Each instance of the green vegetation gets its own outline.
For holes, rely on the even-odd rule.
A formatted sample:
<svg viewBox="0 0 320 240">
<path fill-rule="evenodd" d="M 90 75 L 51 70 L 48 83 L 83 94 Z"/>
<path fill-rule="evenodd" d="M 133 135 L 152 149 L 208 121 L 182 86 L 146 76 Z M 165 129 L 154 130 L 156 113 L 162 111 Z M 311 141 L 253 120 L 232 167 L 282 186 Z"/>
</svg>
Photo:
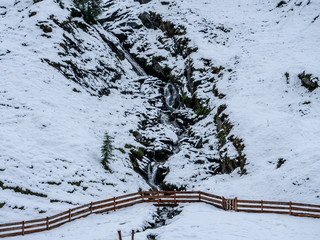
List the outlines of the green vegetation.
<svg viewBox="0 0 320 240">
<path fill-rule="evenodd" d="M 47 195 L 40 193 L 34 192 L 28 189 L 22 189 L 22 188 L 18 186 L 14 187 L 9 187 L 4 185 L 4 184 L 1 180 L 0 183 L 0 188 L 4 189 L 2 190 L 8 189 L 13 190 L 15 192 L 23 194 L 36 196 L 39 197 L 45 197 L 43 198 L 47 197 Z"/>
<path fill-rule="evenodd" d="M 75 6 L 80 9 L 80 10 L 83 15 L 84 20 L 90 25 L 98 23 L 97 22 L 97 17 L 101 12 L 101 5 L 102 1 L 100 0 L 74 0 Z"/>
<path fill-rule="evenodd" d="M 82 182 L 83 181 L 79 181 L 77 182 L 68 182 L 68 184 L 75 186 L 81 187 L 80 186 Z"/>
<path fill-rule="evenodd" d="M 277 165 L 277 169 L 281 167 L 286 161 L 286 159 L 280 158 L 279 157 Z"/>
<path fill-rule="evenodd" d="M 29 17 L 32 17 L 36 15 L 38 13 L 34 11 L 32 12 L 30 12 Z"/>
<path fill-rule="evenodd" d="M 41 23 L 40 28 L 44 31 L 42 32 L 48 33 L 52 32 L 52 28 L 49 26 L 42 24 Z"/>
<path fill-rule="evenodd" d="M 111 170 L 108 165 L 110 160 L 112 156 L 113 147 L 112 144 L 112 139 L 106 131 L 104 138 L 103 145 L 101 149 L 102 157 L 102 163 L 104 167 L 107 171 L 111 171 Z"/>
</svg>

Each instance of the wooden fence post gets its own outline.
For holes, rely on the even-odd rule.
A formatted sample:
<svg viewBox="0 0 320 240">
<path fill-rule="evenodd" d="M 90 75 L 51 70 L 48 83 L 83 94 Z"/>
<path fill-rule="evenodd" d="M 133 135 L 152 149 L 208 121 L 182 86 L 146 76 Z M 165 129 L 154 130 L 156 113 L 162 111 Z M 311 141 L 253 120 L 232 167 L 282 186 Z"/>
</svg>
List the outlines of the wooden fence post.
<svg viewBox="0 0 320 240">
<path fill-rule="evenodd" d="M 176 204 L 177 203 L 176 196 L 176 190 L 174 190 L 174 203 Z"/>
<path fill-rule="evenodd" d="M 92 214 L 93 210 L 93 203 L 91 201 L 90 206 L 90 214 Z"/>
<path fill-rule="evenodd" d="M 71 209 L 69 209 L 69 222 L 71 222 Z"/>
<path fill-rule="evenodd" d="M 119 240 L 122 240 L 121 232 L 122 231 L 118 230 Z"/>
<path fill-rule="evenodd" d="M 49 230 L 49 217 L 46 217 L 46 230 Z"/>
<path fill-rule="evenodd" d="M 222 197 L 222 209 L 225 210 L 225 199 L 226 198 Z"/>
<path fill-rule="evenodd" d="M 114 207 L 114 211 L 116 211 L 116 199 L 115 196 L 113 200 L 115 201 L 113 201 Z"/>
<path fill-rule="evenodd" d="M 160 198 L 159 191 L 157 192 L 158 198 L 158 211 L 160 211 Z"/>
<path fill-rule="evenodd" d="M 261 200 L 261 211 L 263 214 L 263 200 Z"/>
<path fill-rule="evenodd" d="M 24 235 L 25 231 L 25 222 L 23 220 L 22 225 L 22 235 Z"/>
<path fill-rule="evenodd" d="M 239 198 L 235 197 L 234 202 L 234 209 L 237 213 L 238 209 L 238 199 Z"/>
<path fill-rule="evenodd" d="M 199 201 L 201 201 L 201 192 L 200 191 L 198 192 L 199 196 Z"/>
<path fill-rule="evenodd" d="M 144 203 L 144 191 L 141 192 L 142 196 L 142 200 Z"/>
<path fill-rule="evenodd" d="M 132 240 L 134 240 L 134 234 L 135 234 L 134 230 L 132 230 Z"/>
<path fill-rule="evenodd" d="M 290 200 L 289 205 L 289 215 L 292 215 L 292 202 Z"/>
</svg>

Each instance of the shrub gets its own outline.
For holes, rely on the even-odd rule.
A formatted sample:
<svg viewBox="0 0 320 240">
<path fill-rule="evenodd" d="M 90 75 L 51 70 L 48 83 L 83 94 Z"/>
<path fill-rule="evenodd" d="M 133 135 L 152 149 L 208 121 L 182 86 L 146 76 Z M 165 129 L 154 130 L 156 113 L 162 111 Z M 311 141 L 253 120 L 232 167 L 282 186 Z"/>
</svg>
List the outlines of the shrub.
<svg viewBox="0 0 320 240">
<path fill-rule="evenodd" d="M 75 5 L 78 9 L 79 8 L 83 15 L 84 20 L 89 24 L 92 24 L 90 25 L 97 23 L 97 17 L 101 12 L 101 0 L 74 0 Z"/>
<path fill-rule="evenodd" d="M 102 163 L 105 169 L 109 171 L 111 170 L 108 165 L 109 162 L 112 156 L 113 147 L 112 144 L 112 139 L 109 135 L 108 132 L 106 132 L 104 138 L 103 145 L 101 149 L 102 157 Z"/>
</svg>

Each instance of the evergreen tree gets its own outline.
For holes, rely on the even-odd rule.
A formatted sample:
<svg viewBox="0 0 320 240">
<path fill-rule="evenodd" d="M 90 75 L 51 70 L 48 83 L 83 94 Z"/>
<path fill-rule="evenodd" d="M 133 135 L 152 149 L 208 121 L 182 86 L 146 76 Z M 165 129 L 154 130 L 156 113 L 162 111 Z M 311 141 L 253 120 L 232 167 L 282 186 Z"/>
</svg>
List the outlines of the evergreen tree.
<svg viewBox="0 0 320 240">
<path fill-rule="evenodd" d="M 89 24 L 93 24 L 97 23 L 97 17 L 101 12 L 101 4 L 102 0 L 74 0 L 75 5 L 78 9 L 79 8 L 83 15 L 84 20 Z"/>
<path fill-rule="evenodd" d="M 102 157 L 102 163 L 105 169 L 109 171 L 110 171 L 108 164 L 112 156 L 113 147 L 112 144 L 112 139 L 109 135 L 108 132 L 106 132 L 104 138 L 103 145 L 101 149 Z"/>
</svg>

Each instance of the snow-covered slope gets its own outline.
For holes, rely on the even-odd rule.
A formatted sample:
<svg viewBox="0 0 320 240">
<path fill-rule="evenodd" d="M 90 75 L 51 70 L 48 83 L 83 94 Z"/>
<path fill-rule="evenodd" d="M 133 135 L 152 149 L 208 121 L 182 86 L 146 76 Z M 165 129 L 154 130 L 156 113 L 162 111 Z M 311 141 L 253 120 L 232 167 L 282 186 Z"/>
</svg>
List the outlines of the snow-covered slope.
<svg viewBox="0 0 320 240">
<path fill-rule="evenodd" d="M 129 131 L 136 128 L 138 120 L 134 113 L 143 108 L 143 100 L 137 98 L 133 101 L 132 96 L 120 94 L 121 89 L 134 88 L 126 86 L 138 78 L 127 61 L 121 62 L 99 35 L 100 33 L 109 36 L 102 28 L 89 28 L 89 33 L 73 26 L 72 22 L 67 26 L 75 32 L 69 33 L 58 26 L 50 18 L 51 14 L 60 22 L 66 21 L 70 14 L 69 10 L 71 2 L 64 1 L 65 9 L 61 9 L 58 3 L 51 1 L 45 1 L 35 4 L 31 1 L 4 1 L 0 6 L 5 6 L 6 14 L 1 16 L 0 33 L 1 50 L 0 65 L 0 163 L 0 201 L 1 205 L 0 218 L 2 223 L 32 214 L 27 218 L 38 217 L 39 213 L 52 213 L 69 208 L 71 204 L 85 203 L 98 199 L 102 199 L 129 191 L 136 191 L 147 186 L 142 178 L 133 171 L 127 155 L 118 150 L 114 150 L 115 165 L 110 165 L 113 174 L 105 170 L 101 163 L 101 148 L 104 134 L 106 130 L 114 140 L 114 148 L 124 148 L 125 143 L 135 144 L 134 139 L 129 135 Z M 67 65 L 64 61 L 75 61 L 88 75 L 78 84 L 71 71 L 69 79 L 42 59 Z M 81 43 L 76 46 L 81 52 L 81 57 L 76 57 L 72 52 L 68 55 L 61 46 L 66 37 L 75 42 L 80 39 Z M 113 73 L 118 71 L 122 75 L 120 81 L 122 85 L 112 83 Z M 52 28 L 52 32 L 46 33 L 50 38 L 42 36 L 45 32 L 37 25 L 44 24 Z M 112 92 L 107 96 L 97 97 L 99 90 L 107 87 Z M 30 17 L 30 12 L 37 12 L 34 16 Z M 96 68 L 102 68 L 101 75 Z M 80 17 L 76 21 L 83 22 Z"/>
<path fill-rule="evenodd" d="M 180 151 L 169 158 L 166 167 L 171 170 L 164 180 L 166 183 L 189 188 L 209 190 L 224 195 L 250 196 L 254 198 L 279 198 L 284 200 L 297 199 L 301 201 L 319 201 L 319 179 L 316 175 L 320 168 L 318 144 L 320 140 L 319 119 L 320 108 L 319 97 L 319 88 L 309 91 L 297 76 L 304 72 L 310 74 L 319 82 L 319 14 L 320 3 L 316 1 L 288 1 L 281 3 L 277 1 L 195 1 L 152 1 L 141 5 L 135 1 L 115 1 L 106 10 L 106 16 L 102 17 L 105 27 L 117 35 L 137 58 L 145 58 L 148 66 L 152 66 L 155 71 L 159 68 L 155 61 L 163 67 L 168 66 L 172 69 L 171 73 L 177 77 L 178 84 L 183 85 L 182 93 L 195 94 L 213 110 L 202 120 L 188 126 L 189 130 L 205 144 L 198 150 L 180 142 Z M 218 163 L 223 167 L 224 162 L 231 165 L 243 158 L 245 165 L 244 169 L 239 170 L 246 175 L 241 176 L 235 171 L 229 175 L 215 175 L 220 170 L 213 164 Z M 193 66 L 193 80 L 198 86 L 194 92 L 188 88 L 188 78 L 180 75 L 188 69 L 188 63 L 191 59 Z M 174 51 L 182 35 L 186 40 L 190 55 L 178 54 Z M 174 25 L 181 32 L 170 35 L 170 24 Z M 212 70 L 208 70 L 208 64 Z"/>
<path fill-rule="evenodd" d="M 83 203 L 141 189 L 147 190 L 151 188 L 204 190 L 228 197 L 312 202 L 320 203 L 318 174 L 319 170 L 320 114 L 319 87 L 311 91 L 301 84 L 300 73 L 312 74 L 316 83 L 320 77 L 320 16 L 320 2 L 315 0 L 289 0 L 282 4 L 275 0 L 217 0 L 213 1 L 199 0 L 152 0 L 144 4 L 134 0 L 106 0 L 101 18 L 102 25 L 89 26 L 82 19 L 70 0 L 17 1 L 3 0 L 0 6 L 0 222 L 36 217 L 40 213 L 53 214 L 76 204 Z M 106 130 L 114 140 L 114 156 L 109 166 L 112 172 L 103 169 L 100 150 Z"/>
</svg>

